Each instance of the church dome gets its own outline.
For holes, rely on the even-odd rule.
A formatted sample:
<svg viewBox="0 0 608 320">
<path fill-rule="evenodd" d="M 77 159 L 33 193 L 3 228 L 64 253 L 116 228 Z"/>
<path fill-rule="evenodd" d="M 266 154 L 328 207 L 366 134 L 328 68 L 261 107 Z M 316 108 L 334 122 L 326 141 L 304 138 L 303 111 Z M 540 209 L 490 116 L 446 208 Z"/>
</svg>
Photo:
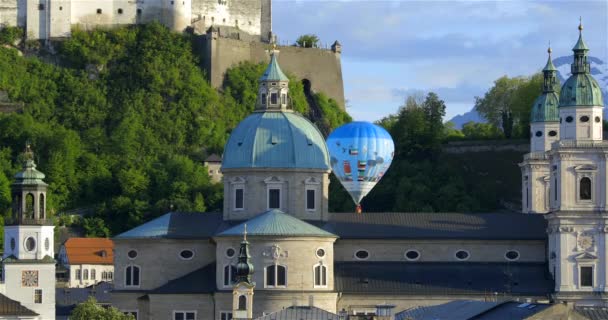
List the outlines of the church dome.
<svg viewBox="0 0 608 320">
<path fill-rule="evenodd" d="M 251 168 L 302 168 L 330 170 L 329 153 L 322 134 L 309 120 L 298 114 L 290 111 L 268 111 L 254 113 L 243 120 L 233 131 L 225 147 L 222 169 Z"/>
<path fill-rule="evenodd" d="M 586 106 L 602 106 L 603 102 L 602 93 L 599 85 L 595 79 L 588 73 L 574 73 L 564 84 L 561 90 L 559 102 L 559 107 Z"/>
<path fill-rule="evenodd" d="M 559 114 L 558 109 L 559 99 L 558 95 L 554 92 L 548 92 L 541 95 L 535 100 L 532 108 L 531 121 L 532 123 L 537 122 L 559 122 Z"/>
</svg>

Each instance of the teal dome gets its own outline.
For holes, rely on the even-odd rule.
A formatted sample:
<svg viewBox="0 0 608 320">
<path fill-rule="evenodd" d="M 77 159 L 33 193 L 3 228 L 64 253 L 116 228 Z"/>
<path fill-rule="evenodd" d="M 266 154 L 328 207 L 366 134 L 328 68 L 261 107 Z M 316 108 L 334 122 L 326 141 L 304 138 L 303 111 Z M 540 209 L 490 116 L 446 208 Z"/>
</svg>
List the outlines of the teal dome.
<svg viewBox="0 0 608 320">
<path fill-rule="evenodd" d="M 534 102 L 532 107 L 531 118 L 531 123 L 538 122 L 559 122 L 559 114 L 558 109 L 559 99 L 558 95 L 554 92 L 546 92 L 539 96 Z"/>
<path fill-rule="evenodd" d="M 32 159 L 29 159 L 24 162 L 23 170 L 15 174 L 15 181 L 12 185 L 35 185 L 48 186 L 43 180 L 46 176 L 44 174 L 36 169 L 36 165 Z"/>
<path fill-rule="evenodd" d="M 599 85 L 595 79 L 588 73 L 575 73 L 566 81 L 562 87 L 559 100 L 559 107 L 588 106 L 603 106 L 603 102 L 602 93 Z"/>
<path fill-rule="evenodd" d="M 327 147 L 323 137 L 319 130 L 309 120 L 298 114 L 288 111 L 284 112 L 260 112 L 254 113 L 243 120 L 233 131 L 225 147 L 222 169 L 251 168 L 304 168 L 330 170 L 329 155 Z"/>
</svg>

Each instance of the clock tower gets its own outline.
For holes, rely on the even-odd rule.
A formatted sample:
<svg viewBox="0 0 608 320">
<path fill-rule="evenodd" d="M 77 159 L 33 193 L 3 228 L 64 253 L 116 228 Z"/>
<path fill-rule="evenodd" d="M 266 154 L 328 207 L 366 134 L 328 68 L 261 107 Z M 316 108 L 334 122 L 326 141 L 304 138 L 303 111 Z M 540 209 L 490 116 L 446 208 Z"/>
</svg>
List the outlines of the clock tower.
<svg viewBox="0 0 608 320">
<path fill-rule="evenodd" d="M 15 175 L 15 181 L 12 185 L 12 213 L 5 221 L 4 236 L 4 253 L 2 263 L 3 273 L 3 281 L 0 292 L 11 299 L 19 301 L 23 306 L 39 314 L 41 319 L 55 319 L 55 278 L 54 241 L 54 225 L 47 215 L 46 199 L 48 186 L 43 180 L 45 175 L 36 169 L 33 153 L 28 145 L 24 154 L 23 170 Z"/>
</svg>

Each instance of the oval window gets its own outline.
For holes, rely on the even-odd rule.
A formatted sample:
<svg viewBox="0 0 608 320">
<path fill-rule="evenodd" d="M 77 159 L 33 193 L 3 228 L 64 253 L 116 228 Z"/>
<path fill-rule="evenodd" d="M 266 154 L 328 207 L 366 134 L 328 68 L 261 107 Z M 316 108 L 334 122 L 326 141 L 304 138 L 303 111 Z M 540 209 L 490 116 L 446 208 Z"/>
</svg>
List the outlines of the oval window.
<svg viewBox="0 0 608 320">
<path fill-rule="evenodd" d="M 511 250 L 505 253 L 505 257 L 506 259 L 511 261 L 516 260 L 519 258 L 519 253 L 517 251 Z"/>
<path fill-rule="evenodd" d="M 595 122 L 597 123 L 601 122 L 601 118 L 598 116 L 595 117 Z"/>
<path fill-rule="evenodd" d="M 419 252 L 415 250 L 410 250 L 405 253 L 405 255 L 406 259 L 411 260 L 417 260 L 420 256 Z"/>
<path fill-rule="evenodd" d="M 232 258 L 235 254 L 235 249 L 231 248 L 228 248 L 226 251 L 226 255 L 228 258 Z"/>
<path fill-rule="evenodd" d="M 573 117 L 572 116 L 568 116 L 567 118 L 566 116 L 566 122 L 571 123 L 573 121 Z"/>
<path fill-rule="evenodd" d="M 325 250 L 321 248 L 319 248 L 318 250 L 317 248 L 316 254 L 318 257 L 323 258 L 325 255 Z"/>
<path fill-rule="evenodd" d="M 549 131 L 548 135 L 552 137 L 555 137 L 557 134 L 557 132 L 552 130 L 553 131 Z"/>
<path fill-rule="evenodd" d="M 27 251 L 34 251 L 36 247 L 36 242 L 34 238 L 32 237 L 28 237 L 25 242 L 25 247 Z"/>
<path fill-rule="evenodd" d="M 44 246 L 45 244 L 45 250 L 48 251 L 49 251 L 50 247 L 50 242 L 49 238 L 46 238 L 45 241 Z"/>
<path fill-rule="evenodd" d="M 128 257 L 131 259 L 135 259 L 138 255 L 137 251 L 133 250 L 130 250 L 128 253 Z"/>
<path fill-rule="evenodd" d="M 460 250 L 456 252 L 455 257 L 459 260 L 465 260 L 469 258 L 469 252 L 468 252 L 464 250 Z"/>
<path fill-rule="evenodd" d="M 195 253 L 191 250 L 182 250 L 180 253 L 180 257 L 185 260 L 189 260 L 193 258 L 194 254 Z"/>
<path fill-rule="evenodd" d="M 14 238 L 11 238 L 10 244 L 11 250 L 14 250 L 16 246 L 16 243 Z"/>
<path fill-rule="evenodd" d="M 581 118 L 580 116 L 580 121 L 583 122 L 587 122 L 589 121 L 589 117 L 587 116 L 582 116 Z"/>
<path fill-rule="evenodd" d="M 368 258 L 369 258 L 369 252 L 365 250 L 360 250 L 355 253 L 355 256 L 357 259 L 364 260 Z"/>
<path fill-rule="evenodd" d="M 541 137 L 542 135 L 542 131 L 538 131 L 534 134 L 538 137 Z"/>
</svg>

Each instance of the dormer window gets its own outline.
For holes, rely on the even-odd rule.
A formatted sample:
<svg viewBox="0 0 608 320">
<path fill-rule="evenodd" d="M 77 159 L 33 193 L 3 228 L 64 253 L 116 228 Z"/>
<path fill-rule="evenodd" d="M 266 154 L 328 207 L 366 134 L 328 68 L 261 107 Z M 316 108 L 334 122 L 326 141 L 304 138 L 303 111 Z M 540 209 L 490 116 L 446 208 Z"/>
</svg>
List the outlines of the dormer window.
<svg viewBox="0 0 608 320">
<path fill-rule="evenodd" d="M 261 96 L 261 103 L 262 105 L 266 105 L 266 94 L 263 93 Z"/>
<path fill-rule="evenodd" d="M 276 105 L 278 102 L 278 97 L 277 93 L 271 93 L 271 102 L 270 102 L 272 105 Z"/>
</svg>

